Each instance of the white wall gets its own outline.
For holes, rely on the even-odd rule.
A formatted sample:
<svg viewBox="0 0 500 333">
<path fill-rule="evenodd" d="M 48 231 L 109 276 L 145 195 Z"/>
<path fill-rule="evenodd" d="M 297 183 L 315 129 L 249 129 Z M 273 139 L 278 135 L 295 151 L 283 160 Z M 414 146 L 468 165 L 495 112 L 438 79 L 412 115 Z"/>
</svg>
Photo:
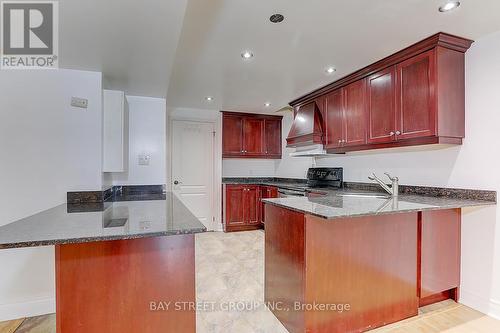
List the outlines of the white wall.
<svg viewBox="0 0 500 333">
<path fill-rule="evenodd" d="M 0 226 L 57 205 L 66 202 L 66 192 L 73 190 L 93 190 L 101 188 L 102 183 L 101 160 L 102 134 L 101 123 L 101 74 L 93 72 L 62 70 L 36 70 L 32 71 L 15 70 L 1 71 L 0 80 Z M 0 321 L 25 316 L 54 312 L 54 289 L 54 251 L 52 246 L 26 249 L 0 250 Z M 70 107 L 71 96 L 86 97 L 89 101 L 88 109 Z"/>
<path fill-rule="evenodd" d="M 134 96 L 126 96 L 128 104 L 129 114 L 129 159 L 127 171 L 122 173 L 112 173 L 111 177 L 113 185 L 160 185 L 166 183 L 166 99 Z M 150 165 L 138 165 L 138 158 L 140 154 L 151 155 Z"/>
<path fill-rule="evenodd" d="M 428 147 L 408 149 L 398 149 L 355 154 L 324 159 L 317 159 L 318 166 L 337 166 L 344 167 L 346 181 L 366 181 L 371 172 L 375 172 L 382 176 L 384 171 L 397 175 L 403 184 L 438 186 L 461 188 L 500 190 L 500 61 L 500 32 L 475 42 L 466 55 L 466 138 L 463 145 L 434 150 Z M 466 209 L 463 213 L 462 248 L 462 278 L 461 301 L 482 311 L 500 317 L 500 208 Z"/>
</svg>

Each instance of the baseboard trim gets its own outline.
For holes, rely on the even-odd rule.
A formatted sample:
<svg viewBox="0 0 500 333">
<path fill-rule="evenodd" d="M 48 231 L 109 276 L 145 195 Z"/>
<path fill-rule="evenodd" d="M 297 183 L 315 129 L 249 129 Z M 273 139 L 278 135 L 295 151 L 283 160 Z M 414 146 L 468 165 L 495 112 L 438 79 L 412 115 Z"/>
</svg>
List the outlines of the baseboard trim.
<svg viewBox="0 0 500 333">
<path fill-rule="evenodd" d="M 30 317 L 48 314 L 55 313 L 55 298 L 50 298 L 46 299 L 43 299 L 25 302 L 5 304 L 0 304 L 0 321 L 14 320 L 21 318 Z"/>
<path fill-rule="evenodd" d="M 460 291 L 460 298 L 459 302 L 476 310 L 486 314 L 500 321 L 500 301 L 492 299 L 490 299 L 480 296 L 475 293 L 466 291 L 462 289 Z"/>
<path fill-rule="evenodd" d="M 500 320 L 500 301 L 496 300 L 491 300 L 491 307 L 490 316 L 494 317 L 496 319 Z"/>
</svg>

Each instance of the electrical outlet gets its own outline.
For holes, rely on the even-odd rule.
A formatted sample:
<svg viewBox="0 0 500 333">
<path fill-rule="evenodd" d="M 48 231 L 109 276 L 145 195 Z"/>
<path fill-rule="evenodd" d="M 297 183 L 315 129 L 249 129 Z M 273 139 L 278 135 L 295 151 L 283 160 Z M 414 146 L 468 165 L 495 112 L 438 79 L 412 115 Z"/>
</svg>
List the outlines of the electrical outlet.
<svg viewBox="0 0 500 333">
<path fill-rule="evenodd" d="M 143 166 L 147 166 L 149 165 L 151 160 L 151 156 L 146 154 L 140 154 L 138 157 L 138 164 Z"/>
<path fill-rule="evenodd" d="M 81 108 L 85 108 L 85 110 L 88 106 L 88 100 L 83 98 L 76 97 L 72 97 L 71 102 L 71 106 Z"/>
</svg>

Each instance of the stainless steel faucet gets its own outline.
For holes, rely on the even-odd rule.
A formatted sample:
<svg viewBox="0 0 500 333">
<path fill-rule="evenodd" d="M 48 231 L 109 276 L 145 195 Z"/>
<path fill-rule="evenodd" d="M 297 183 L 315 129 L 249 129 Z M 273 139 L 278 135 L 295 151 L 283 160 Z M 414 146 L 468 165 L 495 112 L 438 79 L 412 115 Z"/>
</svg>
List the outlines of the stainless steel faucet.
<svg viewBox="0 0 500 333">
<path fill-rule="evenodd" d="M 391 180 L 392 184 L 390 188 L 387 184 L 377 177 L 375 173 L 374 172 L 372 177 L 368 177 L 370 180 L 375 181 L 388 193 L 393 197 L 397 197 L 399 194 L 399 178 L 397 177 L 391 177 L 390 174 L 386 173 L 384 174 Z"/>
</svg>

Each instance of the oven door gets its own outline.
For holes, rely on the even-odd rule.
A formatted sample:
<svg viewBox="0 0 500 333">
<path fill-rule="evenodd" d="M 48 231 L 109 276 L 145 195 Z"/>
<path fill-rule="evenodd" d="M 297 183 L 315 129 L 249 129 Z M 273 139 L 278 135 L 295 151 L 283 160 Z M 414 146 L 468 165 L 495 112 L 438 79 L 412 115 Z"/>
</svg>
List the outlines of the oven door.
<svg viewBox="0 0 500 333">
<path fill-rule="evenodd" d="M 301 191 L 285 189 L 278 189 L 278 196 L 279 198 L 296 197 L 304 197 L 306 196 L 306 192 L 305 191 Z"/>
</svg>

